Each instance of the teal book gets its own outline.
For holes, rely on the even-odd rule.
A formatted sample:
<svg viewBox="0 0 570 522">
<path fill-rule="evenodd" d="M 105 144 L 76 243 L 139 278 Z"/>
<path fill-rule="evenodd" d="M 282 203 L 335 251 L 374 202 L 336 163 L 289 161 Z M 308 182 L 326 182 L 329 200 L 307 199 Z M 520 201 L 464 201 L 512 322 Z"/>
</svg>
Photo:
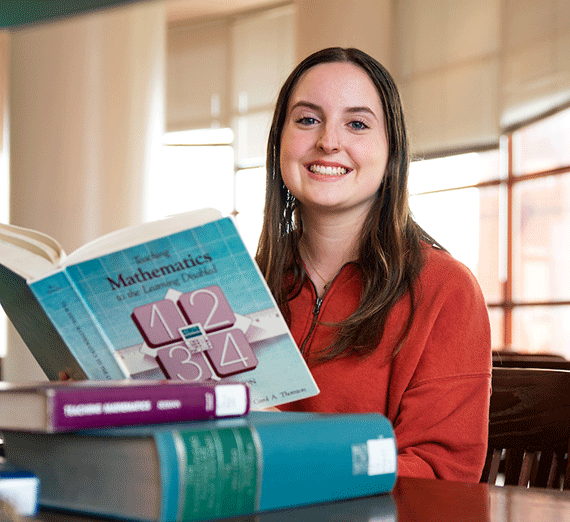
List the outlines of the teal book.
<svg viewBox="0 0 570 522">
<path fill-rule="evenodd" d="M 61 369 L 75 379 L 171 379 L 192 382 L 245 382 L 250 386 L 252 407 L 259 409 L 315 395 L 318 389 L 256 264 L 248 252 L 232 217 L 223 217 L 215 209 L 203 209 L 117 231 L 89 243 L 67 256 L 55 240 L 38 232 L 0 223 L 0 303 L 22 338 L 50 380 L 56 380 Z"/>
<path fill-rule="evenodd" d="M 282 412 L 252 412 L 245 417 L 192 423 L 81 431 L 64 434 L 45 434 L 5 431 L 5 453 L 12 462 L 32 470 L 41 479 L 40 505 L 50 508 L 137 521 L 168 522 L 188 522 L 230 517 L 380 494 L 391 491 L 396 480 L 397 452 L 393 429 L 389 421 L 381 414 L 329 414 Z"/>
</svg>

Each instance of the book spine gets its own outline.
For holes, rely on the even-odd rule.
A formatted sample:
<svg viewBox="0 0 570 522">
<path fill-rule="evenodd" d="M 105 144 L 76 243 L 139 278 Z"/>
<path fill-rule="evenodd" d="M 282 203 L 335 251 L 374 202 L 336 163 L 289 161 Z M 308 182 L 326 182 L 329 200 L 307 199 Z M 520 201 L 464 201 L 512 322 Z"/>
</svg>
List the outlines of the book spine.
<svg viewBox="0 0 570 522">
<path fill-rule="evenodd" d="M 262 462 L 256 446 L 254 433 L 250 427 L 246 425 L 239 427 L 206 430 L 202 429 L 162 431 L 155 433 L 155 440 L 159 455 L 162 486 L 162 513 L 176 518 L 163 518 L 160 522 L 198 521 L 252 514 L 258 510 L 259 491 L 261 484 L 259 473 Z M 178 488 L 174 489 L 172 477 L 174 469 L 178 471 Z"/>
<path fill-rule="evenodd" d="M 88 378 L 100 380 L 122 379 L 129 376 L 127 369 L 115 354 L 112 346 L 97 324 L 96 320 L 64 270 L 42 279 L 31 283 L 30 287 L 38 301 Z M 48 344 L 45 349 L 50 349 Z M 64 367 L 57 370 L 65 370 Z"/>
<path fill-rule="evenodd" d="M 392 427 L 387 419 L 380 415 L 344 415 L 300 422 L 275 423 L 254 427 L 245 425 L 207 430 L 185 430 L 156 433 L 155 437 L 160 458 L 163 483 L 163 515 L 170 514 L 161 522 L 187 521 L 246 515 L 264 511 L 384 493 L 392 489 L 396 479 L 397 451 Z M 172 497 L 175 493 L 171 475 L 178 468 L 179 479 L 176 506 Z M 171 518 L 176 511 L 176 518 Z"/>
<path fill-rule="evenodd" d="M 108 387 L 53 390 L 48 396 L 48 431 L 53 432 L 95 428 L 201 420 L 244 415 L 248 412 L 250 399 L 248 386 L 242 383 L 219 384 L 212 386 L 197 385 L 171 386 L 166 383 L 148 386 Z"/>
<path fill-rule="evenodd" d="M 12 323 L 48 378 L 55 381 L 58 377 L 58 369 L 70 368 L 73 375 L 78 379 L 83 379 L 87 377 L 66 344 L 61 337 L 24 278 L 0 264 L 0 301 L 4 310 Z M 50 350 L 45 350 L 48 345 Z"/>
</svg>

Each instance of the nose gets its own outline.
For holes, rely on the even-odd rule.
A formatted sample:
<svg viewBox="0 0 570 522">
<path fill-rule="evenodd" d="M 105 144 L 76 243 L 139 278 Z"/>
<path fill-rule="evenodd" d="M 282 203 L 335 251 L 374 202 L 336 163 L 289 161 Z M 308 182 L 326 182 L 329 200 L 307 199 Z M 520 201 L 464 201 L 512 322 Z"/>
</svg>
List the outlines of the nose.
<svg viewBox="0 0 570 522">
<path fill-rule="evenodd" d="M 341 147 L 340 142 L 340 138 L 336 129 L 331 125 L 324 125 L 318 137 L 317 144 L 317 148 L 322 151 L 326 153 L 330 153 L 339 151 Z"/>
</svg>

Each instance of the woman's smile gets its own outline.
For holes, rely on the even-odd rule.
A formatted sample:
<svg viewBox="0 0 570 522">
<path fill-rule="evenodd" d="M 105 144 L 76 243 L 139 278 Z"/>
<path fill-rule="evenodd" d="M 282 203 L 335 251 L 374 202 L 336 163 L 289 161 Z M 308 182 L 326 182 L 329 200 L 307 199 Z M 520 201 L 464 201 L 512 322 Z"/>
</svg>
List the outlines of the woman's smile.
<svg viewBox="0 0 570 522">
<path fill-rule="evenodd" d="M 351 169 L 340 165 L 334 164 L 328 164 L 321 162 L 312 163 L 307 166 L 308 170 L 313 174 L 318 176 L 331 177 L 339 177 L 345 175 L 350 172 Z"/>
</svg>

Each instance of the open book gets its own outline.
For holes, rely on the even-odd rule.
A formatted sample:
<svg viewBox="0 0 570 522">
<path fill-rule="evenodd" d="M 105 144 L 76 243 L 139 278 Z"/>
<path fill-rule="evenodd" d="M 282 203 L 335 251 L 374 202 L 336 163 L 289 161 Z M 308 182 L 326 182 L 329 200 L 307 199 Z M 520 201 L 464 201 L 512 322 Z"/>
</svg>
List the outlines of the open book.
<svg viewBox="0 0 570 522">
<path fill-rule="evenodd" d="M 55 240 L 38 232 L 0 223 L 0 303 L 50 381 L 57 379 L 59 371 L 64 370 L 75 379 L 169 378 L 194 382 L 225 381 L 248 382 L 251 390 L 252 408 L 264 408 L 315 395 L 318 389 L 256 264 L 248 252 L 231 217 L 224 217 L 215 209 L 202 209 L 116 231 L 89 243 L 67 256 Z"/>
</svg>

